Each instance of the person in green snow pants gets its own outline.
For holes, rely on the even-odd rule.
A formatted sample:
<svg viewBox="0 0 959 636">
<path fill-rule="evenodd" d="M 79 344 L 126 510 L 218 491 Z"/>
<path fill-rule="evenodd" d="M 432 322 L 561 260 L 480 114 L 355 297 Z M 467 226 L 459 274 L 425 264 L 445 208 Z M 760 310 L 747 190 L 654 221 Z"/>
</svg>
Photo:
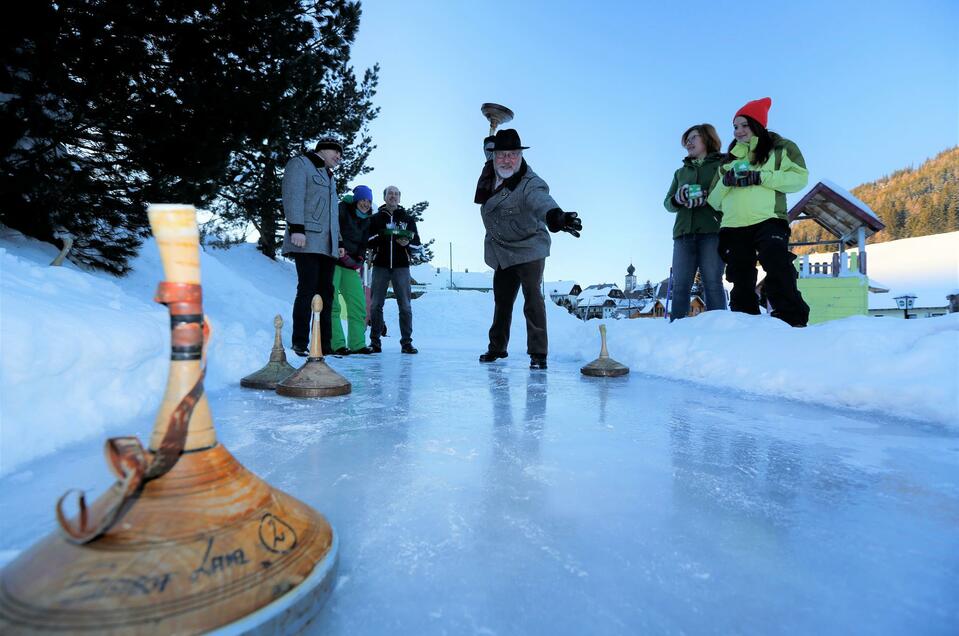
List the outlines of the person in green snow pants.
<svg viewBox="0 0 959 636">
<path fill-rule="evenodd" d="M 333 274 L 334 298 L 332 311 L 331 345 L 336 355 L 359 354 L 368 354 L 372 351 L 366 345 L 366 302 L 360 273 L 369 237 L 370 214 L 372 206 L 372 190 L 364 185 L 358 185 L 339 205 L 340 235 L 340 247 L 343 254 L 338 261 Z M 341 321 L 341 295 L 346 308 L 347 334 L 345 338 Z"/>
</svg>

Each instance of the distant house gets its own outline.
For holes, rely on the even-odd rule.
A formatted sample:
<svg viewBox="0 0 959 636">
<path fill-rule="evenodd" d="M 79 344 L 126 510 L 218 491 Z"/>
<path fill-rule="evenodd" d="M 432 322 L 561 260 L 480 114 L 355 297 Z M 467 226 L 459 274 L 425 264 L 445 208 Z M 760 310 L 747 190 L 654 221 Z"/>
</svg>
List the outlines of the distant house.
<svg viewBox="0 0 959 636">
<path fill-rule="evenodd" d="M 617 311 L 620 305 L 618 301 L 625 300 L 625 296 L 616 284 L 605 284 L 590 285 L 578 294 L 576 304 L 573 313 L 581 319 L 586 320 L 593 318 L 607 319 L 616 317 Z"/>
<path fill-rule="evenodd" d="M 577 299 L 582 290 L 580 286 L 574 282 L 558 281 L 557 283 L 547 283 L 547 292 L 551 300 L 556 304 L 565 308 L 572 313 L 576 307 Z"/>
</svg>

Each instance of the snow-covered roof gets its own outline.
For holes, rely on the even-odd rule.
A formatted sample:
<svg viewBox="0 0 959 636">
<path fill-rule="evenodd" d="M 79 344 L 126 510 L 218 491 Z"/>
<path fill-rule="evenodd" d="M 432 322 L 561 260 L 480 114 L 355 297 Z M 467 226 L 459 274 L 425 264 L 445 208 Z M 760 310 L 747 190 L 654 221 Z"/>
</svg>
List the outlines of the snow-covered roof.
<svg viewBox="0 0 959 636">
<path fill-rule="evenodd" d="M 555 281 L 553 282 L 546 282 L 545 286 L 548 295 L 554 295 L 561 294 L 563 295 L 571 293 L 573 287 L 578 284 L 574 281 Z"/>
<path fill-rule="evenodd" d="M 828 180 L 822 180 L 813 187 L 788 213 L 789 222 L 802 218 L 810 218 L 835 236 L 846 238 L 846 245 L 851 246 L 856 244 L 856 231 L 863 226 L 867 237 L 885 228 L 884 224 L 866 204 L 838 185 Z"/>
<path fill-rule="evenodd" d="M 601 283 L 599 284 L 593 284 L 588 286 L 584 288 L 584 292 L 587 290 L 601 290 L 605 289 L 618 288 L 618 285 L 614 283 Z"/>
<path fill-rule="evenodd" d="M 585 298 L 608 297 L 613 290 L 618 290 L 618 286 L 614 285 L 607 285 L 597 286 L 593 285 L 582 290 L 578 297 L 582 300 Z"/>
<path fill-rule="evenodd" d="M 869 294 L 869 309 L 896 309 L 895 297 L 909 293 L 917 296 L 913 307 L 942 307 L 947 305 L 946 297 L 959 287 L 959 231 L 922 237 L 918 237 L 868 245 L 866 249 L 868 277 L 888 289 L 889 293 Z M 810 254 L 810 262 L 831 262 L 831 253 Z"/>
<path fill-rule="evenodd" d="M 429 288 L 442 289 L 450 289 L 450 268 L 436 268 L 429 264 L 422 264 L 411 267 L 411 276 L 419 283 L 425 285 Z M 452 271 L 452 287 L 457 288 L 480 289 L 491 289 L 493 273 L 491 270 L 477 272 L 464 272 Z"/>
<path fill-rule="evenodd" d="M 822 179 L 821 182 L 823 184 L 845 199 L 858 207 L 861 211 L 877 220 L 881 225 L 882 222 L 872 209 L 865 203 L 856 197 L 851 193 L 832 181 L 827 179 Z"/>
</svg>

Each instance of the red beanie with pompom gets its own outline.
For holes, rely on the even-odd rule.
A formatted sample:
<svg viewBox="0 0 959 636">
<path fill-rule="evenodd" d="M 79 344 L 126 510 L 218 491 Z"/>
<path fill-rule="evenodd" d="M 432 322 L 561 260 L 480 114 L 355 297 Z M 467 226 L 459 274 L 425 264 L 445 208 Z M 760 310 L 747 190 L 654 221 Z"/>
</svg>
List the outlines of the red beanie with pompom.
<svg viewBox="0 0 959 636">
<path fill-rule="evenodd" d="M 759 123 L 765 128 L 767 128 L 768 112 L 772 102 L 770 97 L 765 97 L 760 99 L 748 102 L 736 112 L 734 118 L 740 116 L 747 116 L 753 119 Z"/>
</svg>

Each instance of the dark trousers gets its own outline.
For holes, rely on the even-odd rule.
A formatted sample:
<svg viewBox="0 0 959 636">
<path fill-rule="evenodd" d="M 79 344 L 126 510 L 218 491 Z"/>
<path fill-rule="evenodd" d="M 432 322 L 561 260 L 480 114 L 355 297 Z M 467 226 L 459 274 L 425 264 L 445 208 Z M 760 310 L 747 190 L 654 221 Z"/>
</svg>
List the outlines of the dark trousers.
<svg viewBox="0 0 959 636">
<path fill-rule="evenodd" d="M 726 297 L 722 282 L 724 264 L 718 252 L 719 238 L 717 233 L 704 233 L 700 234 L 686 234 L 674 239 L 672 262 L 673 284 L 672 291 L 671 320 L 687 317 L 689 309 L 690 293 L 697 269 L 701 274 L 706 307 L 707 311 L 726 309 Z"/>
<path fill-rule="evenodd" d="M 336 261 L 331 257 L 322 254 L 304 253 L 292 253 L 298 277 L 297 291 L 293 306 L 293 318 L 292 343 L 294 347 L 305 348 L 309 347 L 312 297 L 319 293 L 323 303 L 320 319 L 322 353 L 326 355 L 332 353 L 331 342 L 331 317 L 333 297 L 333 276 Z"/>
<path fill-rule="evenodd" d="M 545 302 L 542 294 L 541 287 L 546 258 L 495 270 L 493 278 L 494 312 L 492 325 L 489 331 L 489 351 L 505 352 L 508 346 L 513 308 L 519 289 L 522 288 L 524 299 L 524 311 L 527 329 L 527 354 L 546 356 L 548 345 Z"/>
<path fill-rule="evenodd" d="M 391 284 L 397 302 L 401 335 L 400 346 L 412 344 L 411 278 L 409 267 L 390 268 L 374 266 L 372 271 L 371 292 L 371 315 L 370 319 L 371 331 L 370 340 L 372 344 L 381 345 L 381 336 L 384 323 L 383 309 L 388 289 Z"/>
<path fill-rule="evenodd" d="M 789 226 L 786 221 L 779 219 L 770 219 L 760 223 L 740 228 L 724 228 L 720 230 L 719 252 L 726 265 L 726 279 L 734 285 L 730 295 L 730 310 L 752 314 L 760 314 L 759 298 L 756 293 L 757 271 L 756 267 L 757 259 L 767 274 L 764 282 L 765 294 L 773 308 L 771 315 L 784 321 L 793 326 L 804 326 L 808 323 L 809 309 L 797 287 L 798 272 L 792 263 L 797 257 L 788 251 Z"/>
</svg>

